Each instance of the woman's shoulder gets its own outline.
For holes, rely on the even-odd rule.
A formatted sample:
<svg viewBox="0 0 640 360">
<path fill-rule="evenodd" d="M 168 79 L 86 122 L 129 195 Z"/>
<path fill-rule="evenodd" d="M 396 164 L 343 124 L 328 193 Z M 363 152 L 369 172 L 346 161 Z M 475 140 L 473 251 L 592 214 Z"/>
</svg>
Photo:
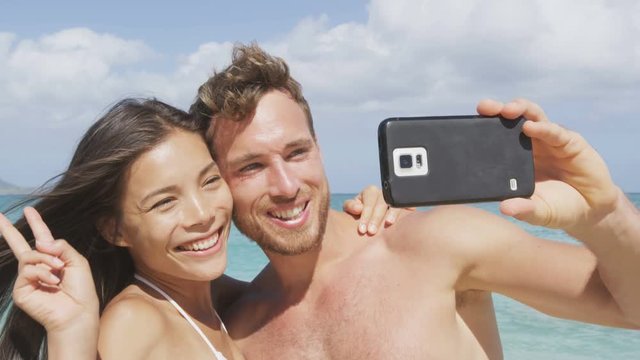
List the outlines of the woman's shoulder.
<svg viewBox="0 0 640 360">
<path fill-rule="evenodd" d="M 168 313 L 164 311 L 158 300 L 145 293 L 136 286 L 129 286 L 114 298 L 106 307 L 101 316 L 100 322 L 99 343 L 98 347 L 102 358 L 136 358 L 138 353 L 142 357 L 147 356 L 161 344 L 161 340 L 169 337 L 171 329 Z"/>
<path fill-rule="evenodd" d="M 141 290 L 138 286 L 130 285 L 121 292 L 108 303 L 101 316 L 101 320 L 106 320 L 120 322 L 127 322 L 132 321 L 136 322 L 143 321 L 152 321 L 159 324 L 167 321 L 167 314 L 159 305 L 159 300 Z"/>
</svg>

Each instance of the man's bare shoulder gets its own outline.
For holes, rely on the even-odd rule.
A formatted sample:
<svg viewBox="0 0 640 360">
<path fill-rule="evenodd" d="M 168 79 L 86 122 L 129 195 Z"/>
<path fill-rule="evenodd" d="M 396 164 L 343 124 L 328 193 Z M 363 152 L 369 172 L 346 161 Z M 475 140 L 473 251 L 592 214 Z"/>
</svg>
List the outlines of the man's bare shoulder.
<svg viewBox="0 0 640 360">
<path fill-rule="evenodd" d="M 451 255 L 472 252 L 478 250 L 478 246 L 484 241 L 489 241 L 497 232 L 508 231 L 517 231 L 517 227 L 501 217 L 474 207 L 462 205 L 447 205 L 445 206 L 438 206 L 425 211 L 418 211 L 400 218 L 396 224 L 385 229 L 384 236 L 385 240 L 392 251 L 411 256 L 417 256 L 422 257 L 432 253 L 442 257 L 445 253 Z"/>
<path fill-rule="evenodd" d="M 102 358 L 135 358 L 138 353 L 141 359 L 151 353 L 161 340 L 166 338 L 170 330 L 170 324 L 166 314 L 150 296 L 144 294 L 138 289 L 134 289 L 130 286 L 112 300 L 105 309 L 101 317 L 100 325 L 99 348 Z"/>
</svg>

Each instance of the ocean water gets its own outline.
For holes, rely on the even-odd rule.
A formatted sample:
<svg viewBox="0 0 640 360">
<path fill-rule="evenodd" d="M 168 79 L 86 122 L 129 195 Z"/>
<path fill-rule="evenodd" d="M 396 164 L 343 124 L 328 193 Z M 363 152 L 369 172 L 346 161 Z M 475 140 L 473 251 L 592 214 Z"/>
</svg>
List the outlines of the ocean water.
<svg viewBox="0 0 640 360">
<path fill-rule="evenodd" d="M 624 330 L 557 319 L 541 313 L 501 295 L 494 294 L 496 312 L 506 359 L 530 360 L 545 359 L 579 360 L 594 359 L 640 359 L 640 331 Z M 234 228 L 230 234 L 229 248 L 228 275 L 244 280 L 251 280 L 266 263 L 267 259 L 258 247 L 242 235 Z M 563 232 L 530 225 L 510 219 L 520 225 L 527 231 L 536 236 L 566 242 L 574 241 Z M 331 200 L 331 206 L 336 209 L 341 209 L 343 201 L 353 196 L 353 194 L 334 194 Z M 20 199 L 20 196 L 12 195 L 0 196 L 0 211 L 4 210 L 9 204 Z M 483 203 L 474 205 L 499 215 L 497 203 Z M 627 194 L 635 204 L 640 208 L 640 194 Z M 17 214 L 13 213 L 8 216 L 14 220 Z"/>
</svg>

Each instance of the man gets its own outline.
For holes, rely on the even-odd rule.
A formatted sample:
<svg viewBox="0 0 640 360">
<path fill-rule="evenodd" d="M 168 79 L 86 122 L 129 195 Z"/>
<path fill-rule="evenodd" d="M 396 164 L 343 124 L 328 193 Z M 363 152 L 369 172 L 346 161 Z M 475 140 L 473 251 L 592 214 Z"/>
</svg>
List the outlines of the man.
<svg viewBox="0 0 640 360">
<path fill-rule="evenodd" d="M 612 182 L 605 164 L 596 153 L 580 136 L 549 122 L 540 107 L 521 99 L 505 105 L 490 101 L 480 102 L 478 113 L 515 118 L 523 114 L 528 120 L 523 131 L 533 138 L 537 177 L 536 191 L 531 199 L 513 199 L 501 203 L 502 212 L 528 222 L 563 229 L 587 245 L 577 246 L 536 239 L 506 220 L 472 207 L 446 206 L 402 217 L 394 226 L 381 230 L 369 241 L 356 241 L 356 220 L 328 208 L 329 192 L 307 102 L 283 60 L 269 56 L 255 45 L 235 48 L 232 65 L 203 84 L 191 111 L 211 123 L 209 134 L 216 159 L 234 195 L 234 219 L 238 228 L 265 250 L 270 262 L 226 311 L 222 309 L 229 332 L 249 359 L 327 359 L 502 358 L 502 353 L 489 292 L 502 293 L 554 316 L 613 326 L 636 328 L 640 326 L 640 290 L 632 276 L 640 272 L 640 233 L 637 210 Z"/>
</svg>

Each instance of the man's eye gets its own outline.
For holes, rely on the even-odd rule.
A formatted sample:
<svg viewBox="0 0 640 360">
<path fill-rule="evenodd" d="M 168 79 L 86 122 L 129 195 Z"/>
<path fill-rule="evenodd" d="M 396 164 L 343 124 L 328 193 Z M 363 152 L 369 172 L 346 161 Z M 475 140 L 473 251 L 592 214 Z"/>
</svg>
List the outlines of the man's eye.
<svg viewBox="0 0 640 360">
<path fill-rule="evenodd" d="M 299 157 L 307 153 L 308 153 L 308 149 L 304 148 L 299 148 L 301 149 L 296 149 L 291 152 L 288 157 L 289 159 L 293 159 L 294 158 Z"/>
<path fill-rule="evenodd" d="M 242 173 L 245 173 L 260 169 L 262 166 L 261 164 L 257 163 L 252 163 L 250 164 L 245 166 L 240 169 L 241 174 Z"/>
</svg>

